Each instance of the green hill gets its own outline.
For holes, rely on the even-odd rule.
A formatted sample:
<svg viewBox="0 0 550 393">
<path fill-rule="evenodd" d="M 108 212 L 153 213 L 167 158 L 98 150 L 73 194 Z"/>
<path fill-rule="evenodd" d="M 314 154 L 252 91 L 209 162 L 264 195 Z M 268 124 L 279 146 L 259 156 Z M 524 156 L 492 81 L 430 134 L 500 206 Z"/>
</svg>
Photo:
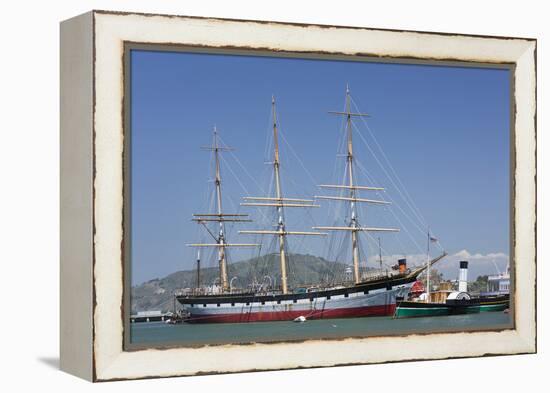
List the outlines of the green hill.
<svg viewBox="0 0 550 393">
<path fill-rule="evenodd" d="M 131 295 L 132 313 L 139 311 L 156 310 L 169 311 L 173 310 L 173 292 L 178 289 L 194 287 L 196 283 L 196 270 L 187 270 L 173 273 L 163 278 L 151 280 L 139 285 L 132 287 Z M 335 279 L 342 278 L 347 265 L 339 262 L 330 262 L 322 258 L 310 255 L 290 254 L 288 258 L 288 273 L 290 286 L 298 286 L 313 283 L 328 282 Z M 261 281 L 265 275 L 280 278 L 279 258 L 278 254 L 271 254 L 234 263 L 228 265 L 228 275 L 229 279 L 236 277 L 233 281 L 234 287 L 245 287 L 253 281 Z M 218 277 L 218 269 L 212 267 L 201 269 L 201 284 L 206 285 L 212 285 Z M 281 284 L 277 280 L 276 285 Z"/>
</svg>

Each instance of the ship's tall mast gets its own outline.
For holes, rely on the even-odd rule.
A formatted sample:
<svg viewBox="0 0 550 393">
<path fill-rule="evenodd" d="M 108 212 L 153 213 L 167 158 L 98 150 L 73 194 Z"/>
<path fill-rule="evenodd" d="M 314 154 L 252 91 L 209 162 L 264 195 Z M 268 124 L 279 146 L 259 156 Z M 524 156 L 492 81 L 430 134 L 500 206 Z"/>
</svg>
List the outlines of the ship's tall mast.
<svg viewBox="0 0 550 393">
<path fill-rule="evenodd" d="M 280 260 L 281 280 L 283 293 L 287 293 L 288 289 L 286 264 L 285 245 L 285 229 L 283 211 L 283 206 L 277 206 L 278 220 L 278 231 Z M 272 107 L 273 129 L 274 151 L 274 160 L 273 164 L 276 184 L 276 196 L 279 201 L 282 197 L 280 174 L 279 151 L 278 139 L 277 118 L 274 96 L 272 99 Z"/>
<path fill-rule="evenodd" d="M 287 231 L 285 226 L 284 213 L 284 207 L 319 207 L 319 205 L 314 205 L 313 200 L 293 198 L 284 198 L 281 187 L 279 146 L 278 139 L 278 128 L 275 98 L 272 96 L 273 139 L 274 147 L 274 156 L 273 165 L 275 180 L 275 198 L 271 197 L 243 197 L 248 201 L 264 201 L 262 202 L 250 202 L 242 203 L 243 206 L 273 206 L 277 208 L 278 221 L 276 231 L 269 230 L 249 231 L 238 231 L 242 234 L 270 234 L 278 236 L 279 244 L 280 265 L 281 275 L 281 289 L 283 294 L 288 293 L 287 260 L 286 262 L 286 236 L 291 235 L 326 235 L 326 233 L 312 232 L 305 232 Z"/>
<path fill-rule="evenodd" d="M 202 243 L 194 244 L 189 244 L 189 246 L 196 247 L 216 247 L 218 251 L 219 280 L 222 291 L 229 291 L 229 286 L 227 270 L 226 251 L 226 247 L 254 247 L 258 244 L 231 244 L 226 242 L 225 227 L 225 222 L 250 222 L 251 220 L 247 219 L 248 214 L 224 214 L 222 206 L 222 195 L 220 163 L 220 152 L 233 150 L 232 148 L 219 145 L 217 128 L 214 126 L 213 135 L 213 144 L 210 146 L 202 147 L 202 149 L 212 151 L 214 155 L 215 167 L 215 174 L 216 214 L 195 214 L 193 220 L 203 225 L 210 235 L 215 240 L 215 244 Z M 219 226 L 217 235 L 209 230 L 207 224 L 210 222 L 218 222 Z M 197 262 L 197 282 L 199 285 L 200 265 L 200 260 L 198 257 Z"/>
<path fill-rule="evenodd" d="M 356 189 L 354 188 L 353 173 L 353 149 L 352 126 L 352 121 L 351 116 L 349 86 L 346 86 L 346 120 L 347 142 L 347 155 L 348 175 L 349 179 L 348 182 L 351 200 L 350 203 L 351 218 L 350 227 L 355 229 L 357 226 L 357 218 L 355 202 L 356 194 Z M 358 248 L 357 231 L 353 229 L 351 233 L 352 241 L 352 250 L 354 273 L 355 282 L 358 283 L 360 275 L 359 270 L 359 252 Z"/>
<path fill-rule="evenodd" d="M 354 181 L 353 128 L 352 117 L 366 117 L 370 115 L 363 113 L 355 113 L 351 111 L 351 99 L 349 86 L 346 86 L 345 112 L 330 111 L 331 114 L 346 116 L 347 154 L 346 154 L 348 177 L 348 185 L 319 185 L 322 188 L 344 189 L 349 190 L 349 197 L 331 196 L 314 196 L 318 199 L 325 199 L 342 201 L 346 201 L 350 203 L 350 212 L 351 218 L 348 226 L 344 227 L 314 227 L 314 229 L 336 231 L 351 231 L 351 240 L 354 281 L 357 285 L 361 280 L 359 266 L 358 232 L 365 231 L 390 232 L 396 232 L 400 229 L 392 228 L 362 227 L 359 223 L 357 214 L 356 203 L 361 202 L 376 204 L 389 204 L 389 202 L 378 200 L 359 198 L 357 195 L 358 190 L 380 191 L 384 188 L 365 186 L 357 186 Z"/>
<path fill-rule="evenodd" d="M 197 266 L 196 270 L 197 270 L 196 284 L 196 288 L 200 288 L 200 282 L 201 284 L 200 275 L 200 269 L 201 271 L 200 264 L 201 261 L 200 256 L 200 248 L 197 252 L 197 258 L 196 262 Z"/>
<path fill-rule="evenodd" d="M 426 302 L 430 302 L 431 295 L 430 288 L 430 273 L 431 269 L 430 256 L 430 244 L 431 238 L 429 230 L 428 229 L 427 244 L 427 273 L 426 298 Z"/>
<path fill-rule="evenodd" d="M 382 255 L 381 242 L 380 237 L 378 237 L 379 255 L 379 261 L 380 271 L 382 271 L 383 265 Z"/>
<path fill-rule="evenodd" d="M 218 245 L 219 243 L 218 252 L 219 269 L 220 279 L 220 284 L 223 290 L 228 289 L 228 280 L 226 259 L 225 250 L 225 230 L 224 221 L 219 219 L 219 226 Z M 218 143 L 217 129 L 214 126 L 214 141 L 213 148 L 215 159 L 215 185 L 216 189 L 217 211 L 218 216 L 222 214 L 222 200 L 221 179 L 220 170 L 219 153 L 220 149 Z"/>
</svg>

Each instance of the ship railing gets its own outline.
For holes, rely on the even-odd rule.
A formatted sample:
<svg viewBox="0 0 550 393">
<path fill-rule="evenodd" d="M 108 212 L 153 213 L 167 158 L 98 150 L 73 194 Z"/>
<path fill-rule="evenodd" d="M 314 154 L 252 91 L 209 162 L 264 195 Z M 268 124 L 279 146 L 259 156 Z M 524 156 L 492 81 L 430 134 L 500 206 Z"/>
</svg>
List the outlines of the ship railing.
<svg viewBox="0 0 550 393">
<path fill-rule="evenodd" d="M 379 270 L 368 270 L 370 271 L 363 272 L 362 277 L 363 280 L 367 280 L 375 278 L 385 278 L 389 276 L 391 276 L 391 272 L 386 270 L 381 271 Z"/>
<path fill-rule="evenodd" d="M 176 290 L 175 293 L 176 296 L 203 296 L 226 295 L 231 295 L 248 294 L 255 291 L 248 288 L 234 288 L 229 291 L 224 292 L 219 288 L 214 288 L 203 287 L 199 288 L 187 288 Z M 268 292 L 273 292 L 271 291 L 265 291 Z"/>
<path fill-rule="evenodd" d="M 407 268 L 403 273 L 398 270 L 380 270 L 370 271 L 363 273 L 362 278 L 362 282 L 366 282 L 370 281 L 379 280 L 395 277 L 402 276 L 410 273 L 411 269 Z"/>
<path fill-rule="evenodd" d="M 175 296 L 207 296 L 226 295 L 253 294 L 257 296 L 278 294 L 282 293 L 282 289 L 279 285 L 274 287 L 258 287 L 236 288 L 232 288 L 231 291 L 222 292 L 220 287 L 183 288 L 175 291 Z M 346 280 L 340 281 L 332 281 L 321 284 L 302 284 L 294 289 L 300 288 L 305 292 L 309 293 L 338 288 L 353 286 L 353 281 Z M 363 273 L 362 277 L 361 284 L 371 281 L 381 280 L 402 275 L 399 271 L 387 270 L 373 270 Z M 407 269 L 405 273 L 409 273 L 411 269 Z"/>
</svg>

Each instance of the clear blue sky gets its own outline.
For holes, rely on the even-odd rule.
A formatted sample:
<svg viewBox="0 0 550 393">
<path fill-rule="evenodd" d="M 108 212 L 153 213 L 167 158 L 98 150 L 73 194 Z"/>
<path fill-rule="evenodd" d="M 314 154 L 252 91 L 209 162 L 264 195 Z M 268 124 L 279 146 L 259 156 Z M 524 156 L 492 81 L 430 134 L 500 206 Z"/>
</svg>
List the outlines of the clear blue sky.
<svg viewBox="0 0 550 393">
<path fill-rule="evenodd" d="M 191 268 L 195 260 L 194 251 L 184 244 L 206 239 L 191 220 L 192 213 L 205 213 L 207 189 L 211 188 L 210 155 L 198 147 L 211 143 L 213 125 L 217 126 L 223 141 L 237 149 L 226 154 L 222 163 L 226 212 L 237 210 L 243 191 L 239 179 L 251 195 L 262 194 L 257 184 L 241 171 L 239 161 L 263 188 L 269 180 L 266 150 L 270 128 L 270 103 L 272 94 L 276 95 L 283 136 L 293 150 L 282 142 L 283 184 L 290 197 L 320 194 L 315 183 L 332 183 L 338 143 L 341 137 L 341 119 L 327 114 L 327 110 L 343 110 L 346 83 L 350 85 L 353 98 L 359 109 L 372 115 L 366 122 L 412 198 L 433 231 L 450 253 L 466 248 L 470 253 L 509 252 L 509 130 L 510 90 L 508 70 L 296 59 L 142 51 L 132 51 L 131 111 L 132 143 L 132 284 L 138 283 L 179 270 Z M 396 202 L 400 200 L 360 137 L 355 136 L 356 154 L 370 175 L 378 180 Z M 391 253 L 419 253 L 412 243 L 387 241 L 387 247 Z M 311 214 L 312 222 L 328 225 L 326 210 L 322 207 Z M 358 130 L 374 150 L 372 140 L 364 124 L 357 122 Z M 295 229 L 309 230 L 310 223 L 301 218 L 291 223 Z M 322 256 L 324 250 L 313 240 L 308 249 Z M 407 225 L 420 244 L 426 244 L 420 232 Z M 231 235 L 234 242 L 250 242 L 233 231 Z M 376 222 L 381 213 L 374 208 L 367 214 Z M 402 202 L 401 207 L 411 216 L 411 210 Z M 236 259 L 251 257 L 250 253 L 237 255 Z M 248 210 L 254 220 L 258 211 Z"/>
</svg>

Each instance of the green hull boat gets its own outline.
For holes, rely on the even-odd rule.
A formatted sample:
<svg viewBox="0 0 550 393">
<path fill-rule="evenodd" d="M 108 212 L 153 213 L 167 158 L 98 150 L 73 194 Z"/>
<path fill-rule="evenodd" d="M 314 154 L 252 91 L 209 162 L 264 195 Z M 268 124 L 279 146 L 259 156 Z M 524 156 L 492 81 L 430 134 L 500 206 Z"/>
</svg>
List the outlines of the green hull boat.
<svg viewBox="0 0 550 393">
<path fill-rule="evenodd" d="M 418 301 L 401 301 L 397 303 L 394 318 L 424 317 L 466 314 L 484 312 L 494 312 L 503 311 L 509 308 L 509 295 L 502 295 L 500 296 L 485 297 L 466 300 L 449 300 L 445 303 L 429 303 Z"/>
<path fill-rule="evenodd" d="M 480 298 L 480 312 L 488 312 L 503 311 L 509 308 L 509 295 L 499 295 L 497 296 L 489 296 Z"/>
<path fill-rule="evenodd" d="M 443 303 L 431 303 L 408 301 L 400 301 L 397 305 L 394 317 L 397 318 L 428 317 L 433 316 L 441 316 L 465 314 L 475 313 L 479 313 L 481 309 L 479 302 L 472 300 L 449 303 L 451 302 Z"/>
</svg>

